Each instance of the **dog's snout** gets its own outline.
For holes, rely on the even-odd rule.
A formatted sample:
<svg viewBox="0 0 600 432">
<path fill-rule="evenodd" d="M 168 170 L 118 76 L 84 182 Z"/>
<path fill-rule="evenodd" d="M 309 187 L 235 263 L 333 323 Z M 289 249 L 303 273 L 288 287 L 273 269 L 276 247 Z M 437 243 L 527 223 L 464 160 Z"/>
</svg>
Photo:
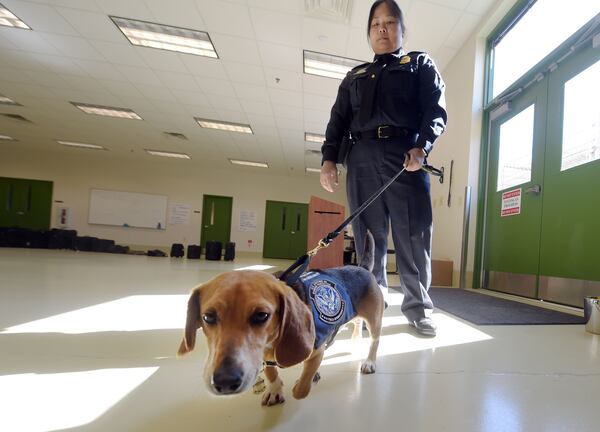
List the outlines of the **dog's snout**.
<svg viewBox="0 0 600 432">
<path fill-rule="evenodd" d="M 234 365 L 232 361 L 226 360 L 214 373 L 212 379 L 212 383 L 216 392 L 220 394 L 230 394 L 237 393 L 241 388 L 243 381 L 243 371 Z"/>
</svg>

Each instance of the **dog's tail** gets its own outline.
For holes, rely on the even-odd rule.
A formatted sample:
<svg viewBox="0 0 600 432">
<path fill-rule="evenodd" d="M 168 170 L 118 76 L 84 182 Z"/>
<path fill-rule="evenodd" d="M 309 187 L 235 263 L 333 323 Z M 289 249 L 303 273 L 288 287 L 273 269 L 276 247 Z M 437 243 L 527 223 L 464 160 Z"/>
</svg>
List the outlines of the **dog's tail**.
<svg viewBox="0 0 600 432">
<path fill-rule="evenodd" d="M 368 229 L 365 237 L 365 244 L 364 249 L 359 266 L 364 268 L 370 272 L 372 272 L 374 265 L 374 261 L 375 257 L 374 256 L 375 248 L 374 239 L 370 231 Z"/>
</svg>

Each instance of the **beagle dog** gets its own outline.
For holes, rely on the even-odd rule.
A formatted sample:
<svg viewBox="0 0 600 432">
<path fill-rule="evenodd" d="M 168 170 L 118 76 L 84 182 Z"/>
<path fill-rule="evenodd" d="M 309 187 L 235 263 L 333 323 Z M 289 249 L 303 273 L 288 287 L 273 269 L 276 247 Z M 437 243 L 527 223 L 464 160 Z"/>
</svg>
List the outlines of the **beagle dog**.
<svg viewBox="0 0 600 432">
<path fill-rule="evenodd" d="M 365 250 L 366 265 L 340 267 L 323 270 L 312 270 L 302 275 L 298 282 L 290 286 L 268 273 L 257 271 L 232 271 L 220 275 L 194 289 L 189 297 L 184 335 L 178 351 L 180 357 L 194 349 L 197 329 L 201 328 L 208 342 L 208 357 L 204 369 L 205 384 L 211 392 L 217 395 L 230 395 L 240 393 L 252 387 L 264 364 L 267 387 L 261 404 L 269 406 L 284 402 L 283 383 L 278 374 L 278 367 L 285 368 L 304 362 L 301 375 L 293 387 L 293 396 L 297 399 L 305 398 L 310 392 L 312 383 L 319 379 L 318 369 L 327 346 L 331 344 L 337 332 L 343 325 L 357 317 L 365 320 L 371 336 L 370 352 L 360 367 L 363 374 L 375 373 L 376 354 L 379 342 L 384 304 L 383 294 L 371 272 L 373 260 L 373 237 L 368 233 Z M 363 324 L 359 321 L 354 330 L 355 336 Z"/>
</svg>

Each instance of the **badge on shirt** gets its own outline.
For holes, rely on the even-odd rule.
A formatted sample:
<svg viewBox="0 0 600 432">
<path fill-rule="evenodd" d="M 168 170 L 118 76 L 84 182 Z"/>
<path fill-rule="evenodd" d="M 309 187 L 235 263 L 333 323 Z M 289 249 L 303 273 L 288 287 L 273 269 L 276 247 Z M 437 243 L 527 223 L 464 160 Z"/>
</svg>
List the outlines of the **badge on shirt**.
<svg viewBox="0 0 600 432">
<path fill-rule="evenodd" d="M 354 75 L 360 74 L 366 72 L 367 68 L 362 68 L 354 72 Z"/>
<path fill-rule="evenodd" d="M 401 57 L 399 63 L 401 64 L 405 64 L 410 63 L 411 59 L 410 56 L 406 55 Z"/>
</svg>

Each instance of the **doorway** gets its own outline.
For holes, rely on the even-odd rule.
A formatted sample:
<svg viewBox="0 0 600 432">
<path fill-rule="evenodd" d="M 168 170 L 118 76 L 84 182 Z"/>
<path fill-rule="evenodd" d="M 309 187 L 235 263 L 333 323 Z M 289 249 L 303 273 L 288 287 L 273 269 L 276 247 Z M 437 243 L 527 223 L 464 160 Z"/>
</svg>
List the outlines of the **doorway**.
<svg viewBox="0 0 600 432">
<path fill-rule="evenodd" d="M 230 241 L 232 213 L 232 197 L 209 195 L 204 195 L 203 198 L 201 235 L 201 245 L 204 250 L 207 241 L 220 241 L 224 247 L 226 243 Z"/>
<path fill-rule="evenodd" d="M 46 230 L 50 229 L 52 203 L 53 183 L 49 181 L 32 180 L 0 177 L 0 227 L 14 227 L 25 228 L 35 230 Z"/>
<path fill-rule="evenodd" d="M 291 259 L 295 259 L 306 253 L 307 241 L 308 204 L 274 201 L 266 201 L 265 226 L 263 249 L 263 257 L 268 258 Z"/>
<path fill-rule="evenodd" d="M 483 263 L 485 288 L 580 307 L 586 295 L 600 295 L 600 267 L 597 263 L 597 250 L 600 243 L 600 220 L 597 215 L 600 208 L 600 194 L 595 190 L 600 181 L 600 86 L 597 78 L 600 74 L 600 51 L 591 46 L 575 54 L 551 74 L 522 92 L 507 105 L 490 114 L 490 162 L 487 192 L 485 243 Z"/>
</svg>

